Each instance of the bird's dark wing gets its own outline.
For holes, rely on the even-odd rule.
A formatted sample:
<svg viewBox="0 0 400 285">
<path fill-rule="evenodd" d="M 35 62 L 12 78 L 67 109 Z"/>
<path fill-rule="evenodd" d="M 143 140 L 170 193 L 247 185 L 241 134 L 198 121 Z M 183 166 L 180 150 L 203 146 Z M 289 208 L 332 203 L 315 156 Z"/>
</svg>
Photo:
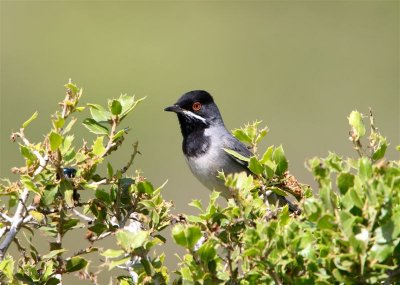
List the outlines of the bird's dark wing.
<svg viewBox="0 0 400 285">
<path fill-rule="evenodd" d="M 252 154 L 246 146 L 235 138 L 236 137 L 230 136 L 228 136 L 224 138 L 224 148 L 228 156 L 230 157 L 245 168 L 247 169 L 248 165 L 248 160 L 246 160 L 252 156 Z M 232 151 L 238 154 L 240 155 L 235 155 Z"/>
</svg>

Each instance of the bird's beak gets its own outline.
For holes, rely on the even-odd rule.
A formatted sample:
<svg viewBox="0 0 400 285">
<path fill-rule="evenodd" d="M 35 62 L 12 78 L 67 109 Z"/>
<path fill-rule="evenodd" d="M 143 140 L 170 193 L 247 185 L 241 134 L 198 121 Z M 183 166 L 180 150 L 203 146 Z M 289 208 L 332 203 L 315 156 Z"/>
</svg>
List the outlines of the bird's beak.
<svg viewBox="0 0 400 285">
<path fill-rule="evenodd" d="M 183 110 L 180 106 L 176 105 L 172 105 L 172 106 L 167 107 L 163 110 L 165 111 L 178 113 L 182 113 L 183 111 Z"/>
</svg>

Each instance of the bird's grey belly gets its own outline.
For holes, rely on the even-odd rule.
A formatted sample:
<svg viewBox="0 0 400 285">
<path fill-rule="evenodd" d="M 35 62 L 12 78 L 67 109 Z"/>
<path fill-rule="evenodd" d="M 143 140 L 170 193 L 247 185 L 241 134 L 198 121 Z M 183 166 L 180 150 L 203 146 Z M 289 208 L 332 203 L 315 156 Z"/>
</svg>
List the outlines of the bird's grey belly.
<svg viewBox="0 0 400 285">
<path fill-rule="evenodd" d="M 204 156 L 194 157 L 187 158 L 187 162 L 192 172 L 202 184 L 210 190 L 215 190 L 221 192 L 222 196 L 227 199 L 231 197 L 230 191 L 225 185 L 223 180 L 217 177 L 219 171 L 223 171 L 225 174 L 238 173 L 244 171 L 244 169 L 241 165 L 234 163 L 231 158 L 227 155 L 223 149 L 219 149 L 207 152 Z"/>
</svg>

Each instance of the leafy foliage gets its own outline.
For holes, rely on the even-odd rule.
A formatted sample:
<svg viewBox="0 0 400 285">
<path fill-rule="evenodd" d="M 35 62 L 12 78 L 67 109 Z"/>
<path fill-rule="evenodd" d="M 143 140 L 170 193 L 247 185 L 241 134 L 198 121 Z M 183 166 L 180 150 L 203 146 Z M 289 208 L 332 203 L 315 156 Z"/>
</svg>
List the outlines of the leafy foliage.
<svg viewBox="0 0 400 285">
<path fill-rule="evenodd" d="M 16 183 L 4 178 L 0 186 L 0 194 L 3 198 L 0 213 L 0 283 L 15 284 L 61 284 L 64 274 L 76 274 L 98 285 L 97 274 L 92 272 L 93 253 L 99 256 L 117 284 L 395 284 L 400 282 L 400 161 L 386 161 L 387 139 L 377 130 L 371 111 L 369 116 L 370 130 L 368 137 L 363 115 L 355 110 L 349 115 L 350 137 L 359 158 L 345 158 L 330 152 L 326 158 L 314 157 L 306 162 L 318 185 L 314 192 L 307 185 L 299 183 L 289 171 L 289 165 L 282 146 L 270 146 L 260 154 L 258 145 L 268 132 L 267 128 L 259 128 L 261 122 L 257 121 L 233 131 L 234 135 L 249 146 L 254 155 L 248 159 L 233 151 L 226 150 L 232 156 L 247 162 L 252 174 L 219 175 L 231 190 L 232 196 L 224 207 L 218 202 L 219 192 L 213 192 L 207 205 L 196 199 L 190 204 L 200 212 L 196 215 L 170 215 L 172 203 L 164 200 L 161 194 L 164 185 L 156 188 L 138 171 L 133 175 L 126 175 L 139 151 L 137 142 L 133 146 L 132 153 L 125 165 L 114 166 L 107 160 L 123 143 L 130 129 L 120 125 L 142 100 L 126 95 L 108 101 L 107 107 L 96 104 L 78 105 L 84 91 L 69 81 L 65 98 L 60 104 L 61 109 L 51 117 L 52 127 L 41 142 L 31 143 L 23 132 L 39 116 L 35 112 L 10 139 L 18 143 L 25 165 L 11 169 L 20 176 Z M 187 251 L 180 259 L 177 275 L 172 281 L 169 270 L 164 266 L 165 254 L 155 254 L 154 249 L 166 241 L 163 230 L 172 224 L 172 239 Z M 72 131 L 77 120 L 72 114 L 88 110 L 90 116 L 81 122 L 95 137 L 92 143 L 85 142 L 78 148 Z M 87 229 L 86 240 L 71 250 L 64 247 L 64 239 L 81 228 Z M 273 194 L 290 197 L 293 203 L 299 203 L 300 210 L 293 212 L 293 205 L 282 206 L 267 199 Z M 32 238 L 39 233 L 47 235 L 50 250 L 44 254 L 39 252 Z M 115 248 L 99 248 L 98 241 L 115 236 Z M 11 243 L 15 244 L 21 256 L 13 257 L 7 252 Z M 116 268 L 124 270 L 126 274 L 117 273 Z M 99 169 L 107 169 L 103 174 Z"/>
<path fill-rule="evenodd" d="M 318 183 L 318 196 L 314 196 L 304 185 L 286 181 L 284 174 L 287 168 L 287 162 L 282 147 L 275 148 L 269 147 L 262 156 L 255 155 L 250 159 L 249 167 L 257 176 L 247 176 L 243 173 L 224 177 L 226 185 L 233 189 L 236 196 L 229 200 L 227 207 L 221 207 L 216 202 L 219 193 L 212 193 L 208 206 L 204 207 L 196 200 L 191 204 L 201 212 L 196 216 L 186 216 L 186 226 L 175 226 L 173 234 L 176 243 L 186 248 L 188 253 L 181 259 L 179 272 L 180 278 L 176 283 L 189 284 L 375 284 L 383 283 L 390 284 L 400 282 L 400 175 L 399 161 L 387 161 L 383 159 L 387 144 L 385 138 L 377 131 L 370 114 L 371 130 L 368 140 L 369 152 L 362 148 L 361 139 L 365 138 L 366 130 L 361 114 L 355 111 L 349 116 L 349 122 L 352 129 L 350 138 L 360 156 L 358 159 L 344 158 L 330 152 L 327 158 L 312 158 L 306 163 Z M 294 195 L 301 200 L 302 213 L 298 215 L 290 214 L 287 207 L 275 208 L 265 204 L 259 195 L 260 189 L 269 189 L 283 195 L 286 190 L 301 187 L 302 196 Z M 234 134 L 243 141 L 249 143 L 251 148 L 257 149 L 256 140 L 264 131 L 257 131 L 258 122 L 239 130 L 234 130 Z M 201 237 L 186 235 L 187 229 L 202 233 Z"/>
<path fill-rule="evenodd" d="M 107 176 L 97 172 L 98 166 L 106 162 L 106 157 L 118 149 L 130 128 L 121 128 L 121 122 L 143 99 L 136 99 L 132 96 L 122 95 L 117 99 L 109 100 L 107 109 L 97 104 L 88 104 L 91 117 L 84 120 L 83 125 L 91 132 L 97 135 L 92 144 L 85 142 L 79 149 L 74 146 L 75 137 L 71 132 L 76 119 L 70 116 L 84 110 L 79 104 L 83 91 L 70 81 L 66 86 L 67 90 L 65 99 L 60 103 L 62 109 L 52 116 L 52 128 L 41 143 L 32 143 L 25 137 L 24 130 L 38 116 L 37 112 L 23 124 L 20 131 L 12 134 L 12 139 L 19 142 L 21 153 L 25 160 L 25 166 L 12 169 L 21 176 L 19 182 L 13 183 L 7 180 L 1 186 L 1 196 L 8 196 L 8 209 L 2 212 L 0 254 L 2 273 L 0 277 L 10 283 L 47 284 L 59 284 L 62 280 L 62 275 L 81 271 L 81 278 L 91 279 L 96 284 L 96 274 L 90 273 L 89 260 L 85 255 L 97 251 L 105 258 L 105 263 L 110 269 L 118 267 L 126 270 L 129 275 L 129 283 L 140 283 L 149 278 L 165 283 L 169 278 L 163 265 L 164 256 L 153 256 L 152 248 L 165 242 L 165 238 L 158 233 L 169 225 L 171 203 L 164 200 L 161 195 L 162 186 L 156 189 L 138 172 L 133 177 L 125 176 L 138 152 L 138 143 L 134 144 L 131 156 L 124 167 L 116 168 L 107 161 Z M 30 230 L 24 234 L 33 234 L 40 231 L 49 237 L 50 252 L 42 256 L 31 241 L 32 237 L 26 236 L 29 246 L 29 250 L 20 242 L 16 235 L 23 227 Z M 73 253 L 63 247 L 63 241 L 69 233 L 79 228 L 87 228 L 86 242 L 73 249 Z M 21 254 L 17 271 L 14 274 L 14 259 L 6 253 L 11 242 L 15 242 Z M 115 235 L 119 249 L 103 249 L 96 246 L 98 241 Z M 83 202 L 79 194 L 83 191 L 91 195 Z"/>
</svg>

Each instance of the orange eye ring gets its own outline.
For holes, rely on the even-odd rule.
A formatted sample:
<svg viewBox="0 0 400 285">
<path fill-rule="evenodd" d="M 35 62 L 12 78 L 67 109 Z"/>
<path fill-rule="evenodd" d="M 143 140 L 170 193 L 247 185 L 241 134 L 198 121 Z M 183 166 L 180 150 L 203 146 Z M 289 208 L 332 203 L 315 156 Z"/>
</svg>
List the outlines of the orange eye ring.
<svg viewBox="0 0 400 285">
<path fill-rule="evenodd" d="M 200 102 L 195 102 L 194 104 L 193 102 L 192 109 L 195 111 L 199 111 L 200 110 L 202 106 Z"/>
</svg>

